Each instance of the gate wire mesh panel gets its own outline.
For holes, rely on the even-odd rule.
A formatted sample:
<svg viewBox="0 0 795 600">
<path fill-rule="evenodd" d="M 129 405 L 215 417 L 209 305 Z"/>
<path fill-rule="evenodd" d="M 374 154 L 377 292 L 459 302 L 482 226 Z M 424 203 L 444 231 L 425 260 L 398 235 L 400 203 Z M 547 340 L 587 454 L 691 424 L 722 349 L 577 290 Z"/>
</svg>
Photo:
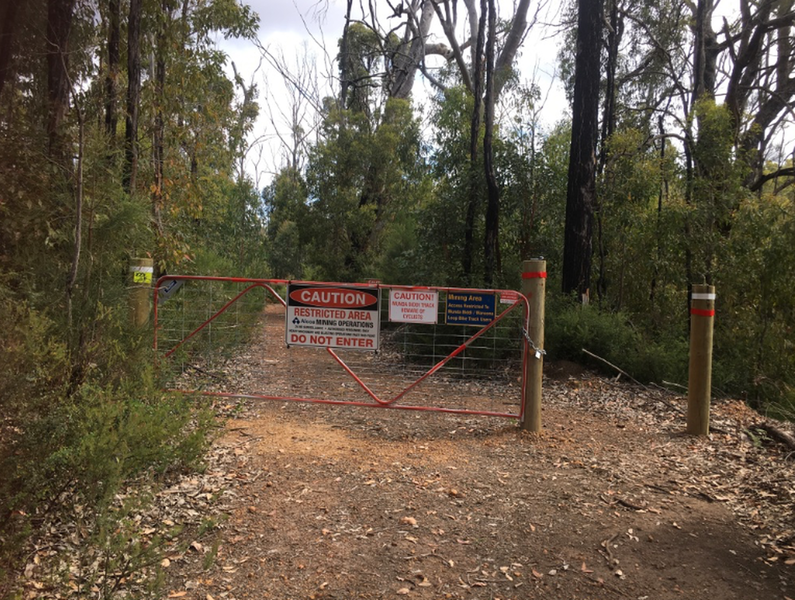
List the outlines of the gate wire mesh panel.
<svg viewBox="0 0 795 600">
<path fill-rule="evenodd" d="M 277 299 L 266 281 L 228 279 L 222 278 L 164 277 L 159 280 L 156 296 L 156 337 L 157 363 L 165 386 L 183 390 L 190 384 L 198 391 L 228 379 L 225 370 L 234 357 L 247 347 L 263 326 L 263 313 L 268 300 Z"/>
<path fill-rule="evenodd" d="M 272 282 L 273 288 L 250 282 L 186 280 L 177 294 L 159 306 L 157 347 L 160 363 L 166 365 L 167 386 L 178 390 L 282 399 L 359 404 L 433 410 L 453 410 L 505 416 L 519 416 L 523 382 L 523 329 L 526 319 L 525 301 L 520 295 L 517 305 L 497 304 L 497 312 L 510 311 L 461 350 L 461 346 L 481 331 L 482 327 L 444 324 L 448 291 L 440 289 L 437 324 L 394 323 L 389 321 L 389 286 L 381 286 L 380 347 L 378 351 L 334 349 L 337 358 L 324 348 L 285 345 L 285 307 L 270 289 L 285 297 L 283 282 Z M 446 360 L 445 364 L 423 380 L 428 371 Z"/>
</svg>

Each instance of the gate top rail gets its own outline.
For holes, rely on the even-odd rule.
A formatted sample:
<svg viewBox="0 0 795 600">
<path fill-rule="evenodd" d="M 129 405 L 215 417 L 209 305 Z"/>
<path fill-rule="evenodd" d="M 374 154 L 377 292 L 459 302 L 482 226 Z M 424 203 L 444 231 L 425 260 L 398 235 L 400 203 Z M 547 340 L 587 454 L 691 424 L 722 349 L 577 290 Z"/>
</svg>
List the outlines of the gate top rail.
<svg viewBox="0 0 795 600">
<path fill-rule="evenodd" d="M 518 295 L 522 298 L 527 299 L 518 291 L 509 289 L 493 288 L 482 288 L 447 286 L 434 286 L 399 284 L 387 284 L 379 282 L 352 282 L 318 281 L 294 279 L 262 278 L 255 278 L 220 276 L 179 275 L 173 274 L 167 274 L 159 277 L 154 286 L 155 297 L 163 282 L 171 280 L 187 281 L 186 280 L 229 282 L 234 283 L 255 283 L 271 285 L 285 285 L 294 284 L 344 286 L 371 287 L 381 289 L 395 289 L 441 291 L 460 291 L 488 293 L 501 293 L 506 292 Z"/>
</svg>

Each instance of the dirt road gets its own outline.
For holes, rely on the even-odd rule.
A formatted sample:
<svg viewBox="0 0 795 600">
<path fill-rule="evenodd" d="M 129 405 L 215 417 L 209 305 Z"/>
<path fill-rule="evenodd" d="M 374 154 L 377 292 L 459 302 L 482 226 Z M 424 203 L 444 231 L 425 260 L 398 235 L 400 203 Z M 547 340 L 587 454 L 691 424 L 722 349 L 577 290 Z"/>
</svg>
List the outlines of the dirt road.
<svg viewBox="0 0 795 600">
<path fill-rule="evenodd" d="M 215 516 L 188 551 L 171 556 L 167 596 L 202 599 L 397 598 L 501 599 L 520 598 L 660 600 L 674 598 L 722 600 L 795 598 L 795 517 L 795 462 L 784 447 L 746 432 L 761 418 L 739 402 L 719 402 L 714 406 L 712 439 L 697 439 L 684 435 L 683 400 L 665 392 L 626 386 L 589 375 L 565 376 L 545 381 L 544 432 L 540 436 L 523 433 L 511 421 L 378 409 L 344 408 L 276 402 L 218 406 L 235 412 L 213 452 L 221 458 L 206 476 L 219 478 Z"/>
</svg>

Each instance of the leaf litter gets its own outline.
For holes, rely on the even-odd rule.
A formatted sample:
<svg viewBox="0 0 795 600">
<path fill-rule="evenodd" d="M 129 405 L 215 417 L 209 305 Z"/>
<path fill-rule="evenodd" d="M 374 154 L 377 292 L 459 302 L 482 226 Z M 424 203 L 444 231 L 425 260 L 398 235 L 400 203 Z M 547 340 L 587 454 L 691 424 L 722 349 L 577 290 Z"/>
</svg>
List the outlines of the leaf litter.
<svg viewBox="0 0 795 600">
<path fill-rule="evenodd" d="M 247 401 L 217 403 L 218 414 L 228 418 L 226 434 L 210 448 L 203 473 L 184 474 L 158 486 L 146 480 L 134 482 L 116 499 L 119 506 L 136 495 L 151 495 L 151 505 L 129 515 L 132 530 L 144 542 L 161 539 L 156 562 L 114 582 L 117 597 L 145 594 L 147 578 L 159 569 L 167 579 L 160 598 L 383 598 L 397 595 L 428 598 L 627 597 L 671 598 L 706 597 L 795 597 L 795 460 L 786 446 L 751 430 L 763 419 L 739 400 L 714 402 L 711 437 L 700 439 L 683 435 L 685 400 L 667 391 L 620 384 L 583 372 L 575 376 L 546 379 L 544 389 L 544 432 L 539 436 L 522 433 L 513 423 L 461 416 Z M 75 505 L 71 519 L 44 519 L 17 580 L 22 598 L 100 598 L 114 574 L 102 572 L 101 555 L 91 544 L 83 509 Z M 263 355 L 255 345 L 240 355 L 230 376 L 240 373 L 245 385 L 256 385 L 245 365 Z M 500 395 L 499 385 L 484 383 L 478 393 Z"/>
</svg>

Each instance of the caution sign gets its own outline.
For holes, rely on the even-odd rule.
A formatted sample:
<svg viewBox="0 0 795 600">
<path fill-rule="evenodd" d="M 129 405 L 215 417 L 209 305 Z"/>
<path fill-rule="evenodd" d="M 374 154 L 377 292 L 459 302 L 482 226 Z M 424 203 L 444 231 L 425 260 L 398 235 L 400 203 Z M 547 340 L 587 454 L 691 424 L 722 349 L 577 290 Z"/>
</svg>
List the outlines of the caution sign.
<svg viewBox="0 0 795 600">
<path fill-rule="evenodd" d="M 368 350 L 375 351 L 379 345 L 380 322 L 379 317 L 380 300 L 378 290 L 371 287 L 321 284 L 289 284 L 288 289 L 286 320 L 286 345 L 293 345 Z"/>
<path fill-rule="evenodd" d="M 411 290 L 391 289 L 390 293 L 389 318 L 391 322 L 404 322 L 436 324 L 438 319 L 438 292 L 427 290 Z"/>
<path fill-rule="evenodd" d="M 489 324 L 496 316 L 496 299 L 494 293 L 484 293 L 464 291 L 452 292 L 447 293 L 446 314 L 446 323 L 452 325 L 471 325 L 484 326 Z"/>
</svg>

